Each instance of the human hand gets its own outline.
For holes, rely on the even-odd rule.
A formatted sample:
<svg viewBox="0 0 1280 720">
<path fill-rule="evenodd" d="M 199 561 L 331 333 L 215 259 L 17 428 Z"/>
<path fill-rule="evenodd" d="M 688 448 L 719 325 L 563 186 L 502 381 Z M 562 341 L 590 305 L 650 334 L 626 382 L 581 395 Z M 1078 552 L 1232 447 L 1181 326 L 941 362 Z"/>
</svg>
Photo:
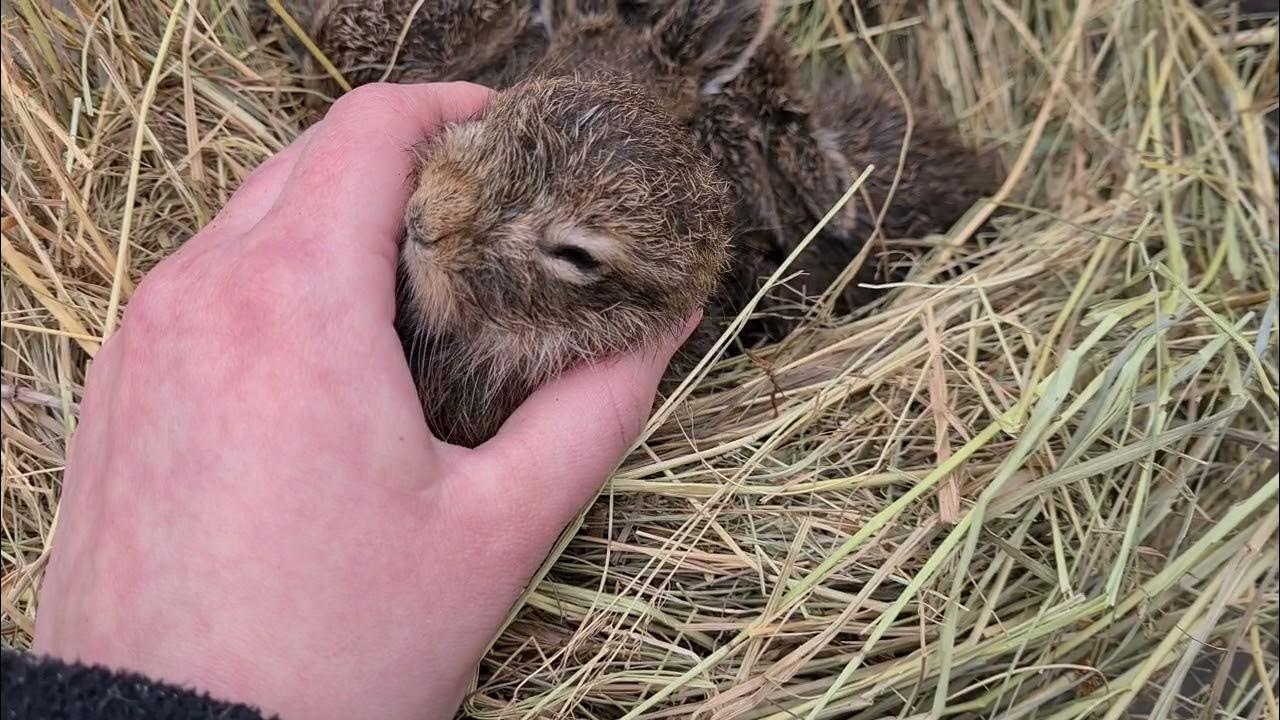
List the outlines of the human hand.
<svg viewBox="0 0 1280 720">
<path fill-rule="evenodd" d="M 290 717 L 446 718 L 454 712 L 483 650 L 563 526 L 596 492 L 646 419 L 660 377 L 682 338 L 672 338 L 659 348 L 568 373 L 536 393 L 490 442 L 472 451 L 436 441 L 427 429 L 393 324 L 396 242 L 411 163 L 408 147 L 443 124 L 481 111 L 489 91 L 466 83 L 411 86 L 364 86 L 341 98 L 323 120 L 253 173 L 215 221 L 147 275 L 128 307 L 123 327 L 103 346 L 90 371 L 66 473 L 53 557 L 41 591 L 35 650 L 70 660 L 128 669 Z"/>
</svg>

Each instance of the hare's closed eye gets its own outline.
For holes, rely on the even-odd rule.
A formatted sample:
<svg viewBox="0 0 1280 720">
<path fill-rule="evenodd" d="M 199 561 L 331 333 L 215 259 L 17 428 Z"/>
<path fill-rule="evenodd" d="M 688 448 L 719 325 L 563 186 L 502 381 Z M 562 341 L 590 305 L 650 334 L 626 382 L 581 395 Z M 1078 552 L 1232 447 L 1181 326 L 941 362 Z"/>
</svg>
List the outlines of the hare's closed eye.
<svg viewBox="0 0 1280 720">
<path fill-rule="evenodd" d="M 598 269 L 600 265 L 599 261 L 586 249 L 575 245 L 567 244 L 561 244 L 551 249 L 550 254 L 555 258 L 568 262 L 584 273 L 590 273 Z"/>
<path fill-rule="evenodd" d="M 567 282 L 583 285 L 597 281 L 605 275 L 607 270 L 621 260 L 623 250 L 617 239 L 611 236 L 575 227 L 554 227 L 547 234 L 541 247 L 543 262 L 554 275 Z"/>
<path fill-rule="evenodd" d="M 594 282 L 602 277 L 604 269 L 602 261 L 587 248 L 568 242 L 558 242 L 542 249 L 543 263 L 553 275 L 564 281 L 579 285 L 586 285 Z"/>
</svg>

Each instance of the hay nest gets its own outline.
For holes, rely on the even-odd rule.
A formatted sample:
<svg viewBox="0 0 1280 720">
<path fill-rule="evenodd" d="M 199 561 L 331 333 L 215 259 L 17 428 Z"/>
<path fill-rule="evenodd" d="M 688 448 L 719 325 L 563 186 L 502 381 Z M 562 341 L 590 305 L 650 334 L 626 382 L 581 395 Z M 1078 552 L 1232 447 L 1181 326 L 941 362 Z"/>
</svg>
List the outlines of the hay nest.
<svg viewBox="0 0 1280 720">
<path fill-rule="evenodd" d="M 1003 148 L 1013 176 L 992 203 L 976 207 L 881 304 L 854 318 L 826 316 L 818 305 L 807 328 L 775 347 L 715 365 L 650 425 L 649 436 L 558 550 L 486 658 L 465 711 L 476 718 L 795 718 L 944 716 L 1065 718 L 1125 716 L 1277 718 L 1277 341 L 1277 205 L 1274 136 L 1278 47 L 1274 18 L 1251 24 L 1224 4 L 1132 0 L 883 2 L 863 13 L 823 0 L 795 1 L 784 12 L 798 55 L 847 63 L 851 72 L 895 77 L 905 91 L 958 118 L 969 139 Z M 254 39 L 239 3 L 59 2 L 12 1 L 5 6 L 3 61 L 3 639 L 27 645 L 85 369 L 143 272 L 209 220 L 251 168 L 288 142 L 306 121 L 307 94 L 280 53 Z"/>
</svg>

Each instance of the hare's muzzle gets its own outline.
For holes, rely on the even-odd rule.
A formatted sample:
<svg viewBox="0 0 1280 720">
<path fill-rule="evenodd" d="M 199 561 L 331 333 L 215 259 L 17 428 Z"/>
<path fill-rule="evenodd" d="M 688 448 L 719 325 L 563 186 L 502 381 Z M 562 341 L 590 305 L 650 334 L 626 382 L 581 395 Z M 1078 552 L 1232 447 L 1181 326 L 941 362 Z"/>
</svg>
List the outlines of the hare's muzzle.
<svg viewBox="0 0 1280 720">
<path fill-rule="evenodd" d="M 427 242 L 416 240 L 405 244 L 401 251 L 401 260 L 410 293 L 410 300 L 418 314 L 431 329 L 443 331 L 455 324 L 459 311 L 455 285 L 456 280 L 442 264 Z"/>
<path fill-rule="evenodd" d="M 420 209 L 411 206 L 406 212 L 404 220 L 406 235 L 406 239 L 411 242 L 424 247 L 429 247 L 433 241 L 426 233 L 426 229 L 423 220 L 423 214 Z"/>
</svg>

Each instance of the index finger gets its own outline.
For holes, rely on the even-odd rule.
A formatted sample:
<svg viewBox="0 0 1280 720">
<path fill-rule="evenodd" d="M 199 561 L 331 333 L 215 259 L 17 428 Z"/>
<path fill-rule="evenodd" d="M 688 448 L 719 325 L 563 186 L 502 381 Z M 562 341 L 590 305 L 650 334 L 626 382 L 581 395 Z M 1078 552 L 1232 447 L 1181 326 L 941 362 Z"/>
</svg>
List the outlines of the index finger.
<svg viewBox="0 0 1280 720">
<path fill-rule="evenodd" d="M 411 191 L 408 181 L 414 162 L 411 147 L 448 125 L 479 117 L 493 91 L 471 83 L 455 82 L 409 85 L 378 83 L 360 86 L 338 99 L 319 123 L 315 135 L 301 153 L 271 212 L 285 214 L 287 224 L 297 231 L 295 239 L 323 238 L 327 245 L 383 255 L 394 265 L 397 239 L 403 212 Z"/>
</svg>

